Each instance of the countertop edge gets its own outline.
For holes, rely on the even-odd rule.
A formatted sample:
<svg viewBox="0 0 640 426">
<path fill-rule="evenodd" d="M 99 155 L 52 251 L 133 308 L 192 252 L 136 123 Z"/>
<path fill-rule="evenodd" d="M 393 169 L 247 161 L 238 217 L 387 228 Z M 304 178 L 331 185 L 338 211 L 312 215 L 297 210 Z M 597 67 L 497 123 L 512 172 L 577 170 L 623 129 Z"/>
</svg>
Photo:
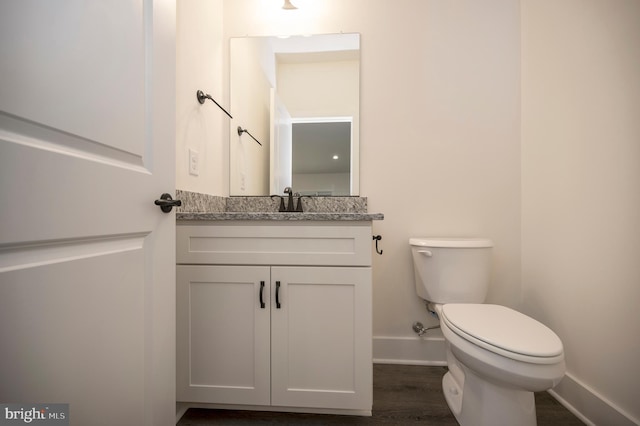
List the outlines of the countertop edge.
<svg viewBox="0 0 640 426">
<path fill-rule="evenodd" d="M 208 213 L 202 212 L 178 212 L 176 215 L 176 220 L 183 221 L 215 221 L 238 220 L 251 221 L 260 220 L 283 221 L 361 221 L 384 220 L 384 215 L 381 213 L 346 213 L 324 212 L 307 213 L 289 212 L 212 212 Z"/>
</svg>

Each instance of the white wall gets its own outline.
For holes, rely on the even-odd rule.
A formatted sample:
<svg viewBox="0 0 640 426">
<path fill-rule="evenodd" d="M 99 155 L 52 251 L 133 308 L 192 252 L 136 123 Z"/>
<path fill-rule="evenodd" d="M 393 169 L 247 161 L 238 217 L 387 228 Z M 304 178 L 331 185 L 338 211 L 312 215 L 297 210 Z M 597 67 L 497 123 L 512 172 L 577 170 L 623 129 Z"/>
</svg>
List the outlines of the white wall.
<svg viewBox="0 0 640 426">
<path fill-rule="evenodd" d="M 432 324 L 415 293 L 408 238 L 421 235 L 488 236 L 495 240 L 495 272 L 490 301 L 515 305 L 520 297 L 520 175 L 519 114 L 520 96 L 519 3 L 513 0 L 463 1 L 452 2 L 417 0 L 382 1 L 360 0 L 296 0 L 297 11 L 280 10 L 282 2 L 273 0 L 234 0 L 224 2 L 224 38 L 251 35 L 356 32 L 361 33 L 361 68 L 360 125 L 361 195 L 369 197 L 369 211 L 385 213 L 385 220 L 374 224 L 374 232 L 383 235 L 384 256 L 374 256 L 374 333 L 378 338 L 393 337 L 420 344 L 410 326 L 416 320 Z M 392 344 L 388 357 L 402 357 L 401 345 Z"/>
<path fill-rule="evenodd" d="M 358 61 L 343 61 L 318 62 L 306 63 L 279 63 L 277 69 L 277 85 L 278 93 L 290 112 L 293 118 L 327 116 L 354 116 L 354 125 L 358 124 L 359 110 L 359 77 L 360 71 Z"/>
<path fill-rule="evenodd" d="M 233 112 L 233 119 L 229 120 L 230 141 L 229 145 L 230 159 L 230 193 L 234 195 L 264 195 L 269 193 L 270 113 L 270 98 L 273 85 L 269 78 L 275 73 L 275 60 L 269 44 L 259 38 L 234 39 L 233 55 L 228 63 L 233 74 L 233 84 L 228 88 L 233 94 L 230 98 L 229 104 Z M 261 143 L 257 143 L 247 134 L 238 135 L 237 129 L 238 125 L 246 130 Z M 271 56 L 271 62 L 262 59 Z"/>
<path fill-rule="evenodd" d="M 633 0 L 563 0 L 524 0 L 522 4 L 522 174 L 523 189 L 522 220 L 523 309 L 555 330 L 564 342 L 568 374 L 556 391 L 598 425 L 640 424 L 640 336 L 640 262 L 640 71 L 640 2 Z M 627 419 L 615 410 L 629 414 Z"/>
<path fill-rule="evenodd" d="M 224 90 L 222 52 L 223 47 L 222 30 L 222 0 L 177 0 L 176 76 L 176 188 L 216 195 L 227 195 L 229 186 L 228 177 L 228 146 L 221 133 L 222 128 L 228 126 L 228 117 L 209 99 L 201 106 L 196 99 L 196 92 L 199 88 L 210 95 L 225 107 Z M 198 176 L 189 175 L 188 154 L 190 148 L 198 152 L 200 171 Z"/>
</svg>

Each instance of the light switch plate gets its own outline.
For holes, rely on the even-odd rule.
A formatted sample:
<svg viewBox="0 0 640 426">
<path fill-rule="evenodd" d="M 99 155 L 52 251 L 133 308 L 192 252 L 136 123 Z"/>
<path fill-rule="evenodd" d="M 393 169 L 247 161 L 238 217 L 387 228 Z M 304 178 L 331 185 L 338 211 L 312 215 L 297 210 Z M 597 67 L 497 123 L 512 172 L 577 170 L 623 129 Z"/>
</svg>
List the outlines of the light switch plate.
<svg viewBox="0 0 640 426">
<path fill-rule="evenodd" d="M 189 149 L 189 174 L 196 176 L 200 175 L 199 174 L 199 157 L 198 152 L 192 149 Z"/>
</svg>

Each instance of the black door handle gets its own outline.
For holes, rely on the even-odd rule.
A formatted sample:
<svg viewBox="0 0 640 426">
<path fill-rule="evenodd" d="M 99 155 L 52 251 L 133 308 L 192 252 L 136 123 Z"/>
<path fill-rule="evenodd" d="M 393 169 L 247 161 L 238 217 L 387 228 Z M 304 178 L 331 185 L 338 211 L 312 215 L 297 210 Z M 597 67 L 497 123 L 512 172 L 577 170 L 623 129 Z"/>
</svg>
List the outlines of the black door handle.
<svg viewBox="0 0 640 426">
<path fill-rule="evenodd" d="M 265 285 L 265 281 L 261 281 L 260 284 L 260 290 L 259 294 L 260 306 L 262 309 L 265 309 L 265 304 L 263 300 L 263 292 Z"/>
<path fill-rule="evenodd" d="M 281 306 L 279 299 L 279 295 L 280 285 L 281 285 L 280 281 L 276 281 L 276 291 L 275 295 L 276 301 L 276 308 L 280 310 Z"/>
<path fill-rule="evenodd" d="M 181 206 L 182 204 L 181 200 L 173 200 L 170 194 L 164 192 L 159 199 L 155 200 L 154 204 L 160 207 L 163 212 L 167 213 L 171 212 L 172 208 L 175 206 Z"/>
</svg>

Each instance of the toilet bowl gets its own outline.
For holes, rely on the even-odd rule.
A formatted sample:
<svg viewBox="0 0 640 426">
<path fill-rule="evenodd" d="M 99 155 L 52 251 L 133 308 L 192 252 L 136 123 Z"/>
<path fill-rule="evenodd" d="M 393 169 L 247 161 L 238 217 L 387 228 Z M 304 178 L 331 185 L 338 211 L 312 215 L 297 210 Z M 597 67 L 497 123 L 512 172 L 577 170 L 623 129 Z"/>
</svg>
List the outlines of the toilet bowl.
<svg viewBox="0 0 640 426">
<path fill-rule="evenodd" d="M 563 378 L 565 367 L 562 342 L 553 331 L 541 323 L 519 312 L 500 305 L 483 304 L 488 285 L 489 258 L 488 253 L 493 244 L 488 239 L 446 239 L 413 238 L 409 241 L 412 247 L 417 294 L 429 303 L 429 309 L 437 314 L 446 344 L 448 371 L 443 378 L 443 391 L 448 405 L 461 426 L 505 425 L 536 426 L 534 392 L 552 388 Z"/>
<path fill-rule="evenodd" d="M 436 305 L 443 334 L 447 343 L 448 372 L 443 379 L 443 390 L 448 404 L 461 425 L 536 425 L 535 402 L 533 392 L 546 390 L 555 386 L 564 375 L 565 367 L 562 343 L 555 333 L 542 324 L 518 312 L 499 305 L 465 304 Z"/>
</svg>

